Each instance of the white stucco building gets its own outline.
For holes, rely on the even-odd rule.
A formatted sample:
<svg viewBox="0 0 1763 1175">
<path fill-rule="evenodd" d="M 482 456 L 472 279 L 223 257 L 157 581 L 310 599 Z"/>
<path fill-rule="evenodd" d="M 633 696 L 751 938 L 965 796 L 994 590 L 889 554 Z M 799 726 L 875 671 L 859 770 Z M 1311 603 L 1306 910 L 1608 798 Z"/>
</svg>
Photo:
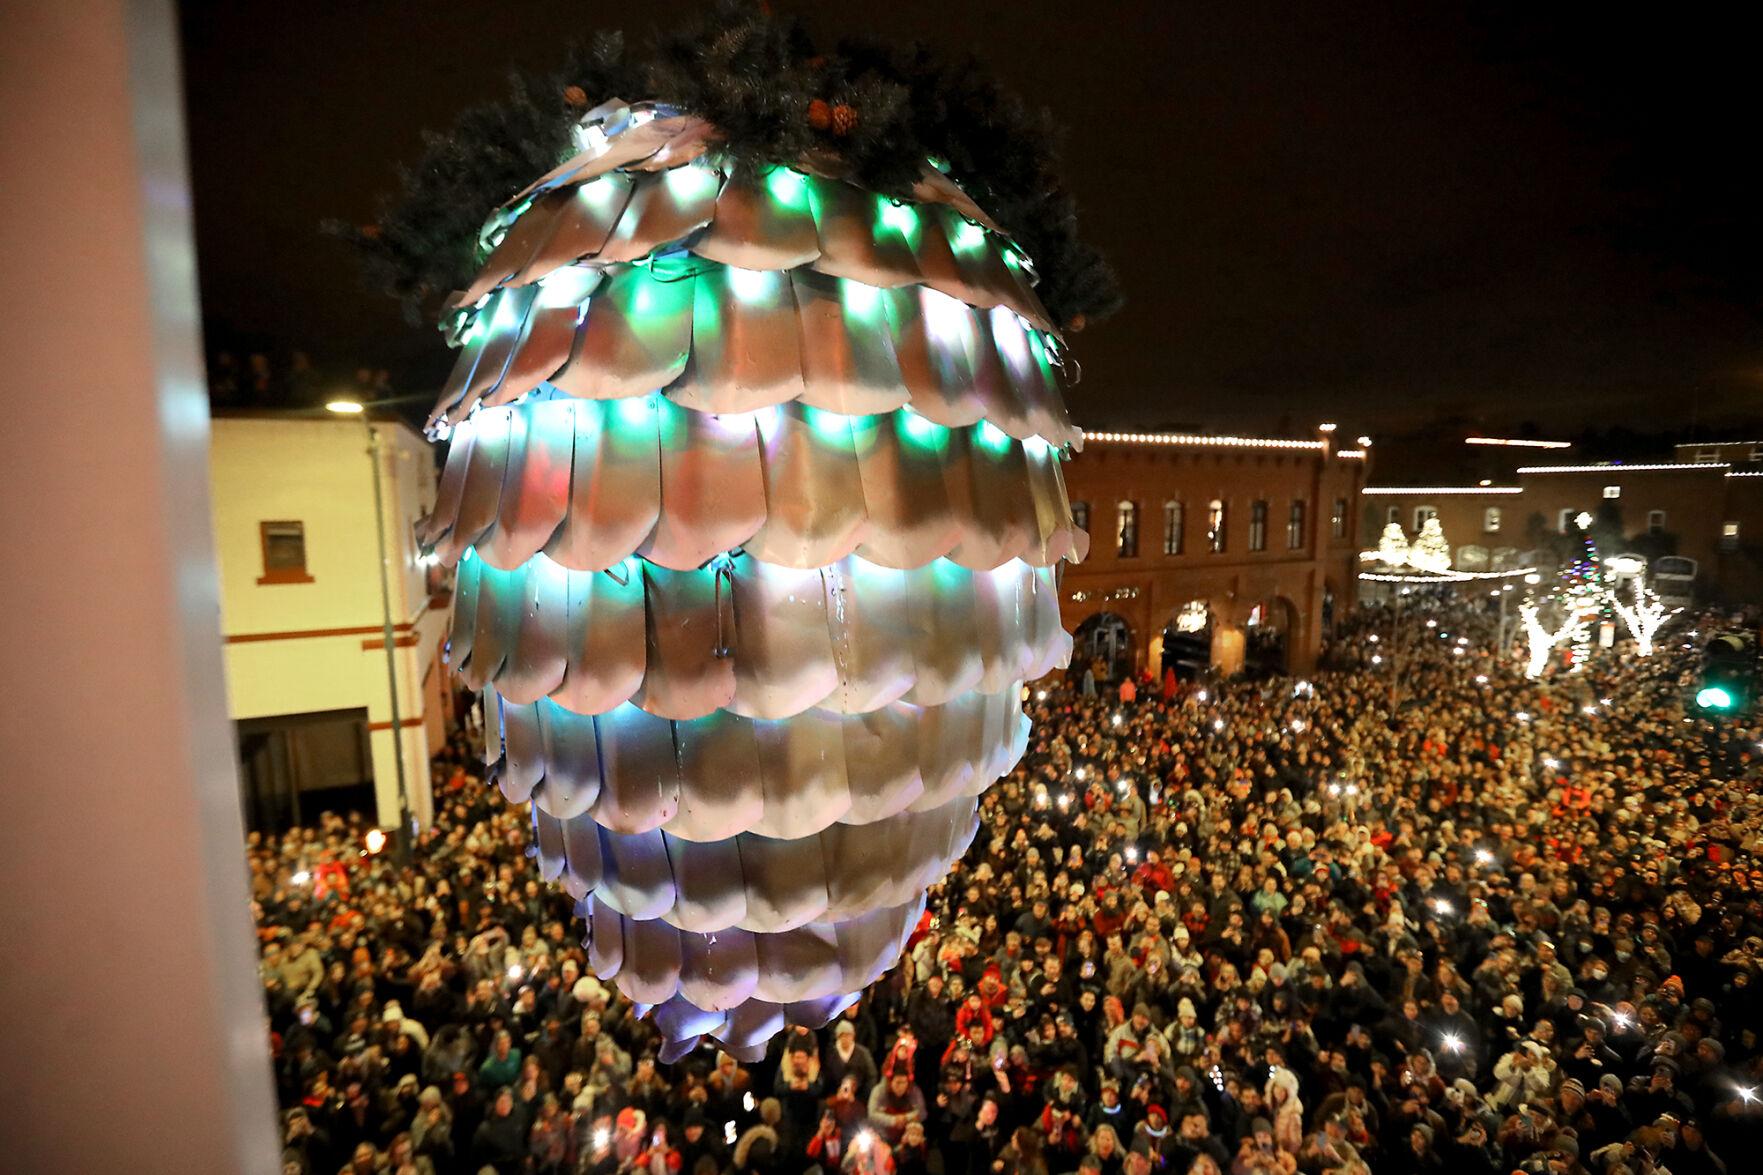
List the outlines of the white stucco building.
<svg viewBox="0 0 1763 1175">
<path fill-rule="evenodd" d="M 399 808 L 394 755 L 401 748 L 413 815 L 426 826 L 432 813 L 428 760 L 443 736 L 451 695 L 441 654 L 446 628 L 446 599 L 439 573 L 419 560 L 412 524 L 432 507 L 437 477 L 432 447 L 404 423 L 341 416 L 320 418 L 240 414 L 215 418 L 210 454 L 214 532 L 219 559 L 229 707 L 239 742 L 243 807 L 248 826 L 274 828 L 329 808 L 361 807 L 387 826 L 397 825 Z M 385 651 L 369 429 L 378 436 L 401 730 L 393 731 L 390 678 Z"/>
</svg>

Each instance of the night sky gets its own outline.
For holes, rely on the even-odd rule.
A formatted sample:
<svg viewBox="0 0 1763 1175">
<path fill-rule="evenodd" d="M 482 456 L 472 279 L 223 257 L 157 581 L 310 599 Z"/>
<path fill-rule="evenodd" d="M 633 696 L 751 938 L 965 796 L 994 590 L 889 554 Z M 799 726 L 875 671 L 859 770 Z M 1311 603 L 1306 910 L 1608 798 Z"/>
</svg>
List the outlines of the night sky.
<svg viewBox="0 0 1763 1175">
<path fill-rule="evenodd" d="M 1649 8 L 1658 23 L 1612 23 L 1627 6 L 1324 0 L 1137 4 L 959 0 L 808 4 L 779 1 L 827 41 L 852 31 L 984 56 L 1012 86 L 1050 105 L 1069 129 L 1065 166 L 1089 236 L 1112 257 L 1129 306 L 1070 340 L 1085 377 L 1069 396 L 1080 423 L 1273 429 L 1338 418 L 1348 430 L 1389 430 L 1444 415 L 1569 431 L 1618 421 L 1647 429 L 1763 418 L 1763 204 L 1754 178 L 1759 143 L 1755 29 L 1713 5 Z M 323 365 L 388 367 L 405 390 L 436 385 L 450 362 L 437 332 L 408 326 L 390 302 L 364 288 L 347 248 L 317 231 L 326 216 L 364 223 L 425 129 L 445 127 L 461 107 L 503 94 L 508 68 L 553 68 L 567 39 L 618 26 L 640 43 L 652 22 L 684 18 L 701 4 L 371 2 L 184 5 L 185 63 L 201 284 L 212 343 L 309 352 Z"/>
</svg>

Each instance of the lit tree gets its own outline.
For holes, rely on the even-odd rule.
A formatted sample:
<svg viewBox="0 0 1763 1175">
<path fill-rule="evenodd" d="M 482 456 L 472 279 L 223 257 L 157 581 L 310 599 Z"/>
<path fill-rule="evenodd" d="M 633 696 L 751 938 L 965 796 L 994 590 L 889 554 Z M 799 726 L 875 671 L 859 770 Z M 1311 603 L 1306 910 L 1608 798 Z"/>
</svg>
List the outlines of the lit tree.
<svg viewBox="0 0 1763 1175">
<path fill-rule="evenodd" d="M 1410 548 L 1407 538 L 1400 524 L 1396 522 L 1391 522 L 1386 525 L 1379 539 L 1377 554 L 1380 562 L 1391 567 L 1399 567 L 1408 561 Z"/>
<path fill-rule="evenodd" d="M 1437 517 L 1433 516 L 1425 520 L 1407 555 L 1407 562 L 1418 570 L 1437 573 L 1449 571 L 1452 562 L 1450 548 Z"/>
<path fill-rule="evenodd" d="M 1592 641 L 1592 621 L 1603 612 L 1607 599 L 1606 581 L 1599 555 L 1590 529 L 1594 519 L 1588 512 L 1581 512 L 1574 520 L 1582 545 L 1582 552 L 1561 572 L 1563 605 L 1572 619 L 1567 635 L 1572 647 L 1572 665 L 1574 673 L 1582 671 L 1589 660 Z"/>
<path fill-rule="evenodd" d="M 1526 602 L 1520 605 L 1520 617 L 1526 636 L 1529 655 L 1526 670 L 1527 678 L 1539 678 L 1547 666 L 1550 654 L 1553 649 L 1572 640 L 1585 625 L 1588 615 L 1573 601 L 1563 601 L 1564 619 L 1559 628 L 1551 630 L 1541 620 L 1541 605 L 1534 602 Z"/>
<path fill-rule="evenodd" d="M 1644 583 L 1644 575 L 1638 574 L 1631 579 L 1634 601 L 1632 605 L 1625 604 L 1614 589 L 1608 593 L 1608 603 L 1622 619 L 1636 642 L 1638 656 L 1645 657 L 1652 655 L 1654 636 L 1667 620 L 1683 609 L 1665 607 L 1657 594 Z"/>
</svg>

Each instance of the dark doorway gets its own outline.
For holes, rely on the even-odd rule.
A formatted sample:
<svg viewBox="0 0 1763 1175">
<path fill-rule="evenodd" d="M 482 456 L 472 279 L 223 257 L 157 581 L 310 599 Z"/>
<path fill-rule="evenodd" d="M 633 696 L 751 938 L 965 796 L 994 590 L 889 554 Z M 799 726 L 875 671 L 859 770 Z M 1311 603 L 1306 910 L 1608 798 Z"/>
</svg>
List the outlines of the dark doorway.
<svg viewBox="0 0 1763 1175">
<path fill-rule="evenodd" d="M 1272 597 L 1255 606 L 1251 611 L 1245 624 L 1245 657 L 1244 672 L 1254 678 L 1264 678 L 1288 672 L 1293 608 L 1283 597 Z"/>
<path fill-rule="evenodd" d="M 1074 632 L 1074 650 L 1072 671 L 1080 677 L 1086 666 L 1095 670 L 1097 682 L 1113 682 L 1131 673 L 1134 665 L 1132 631 L 1125 619 L 1113 613 L 1099 613 L 1084 620 Z"/>
<path fill-rule="evenodd" d="M 1181 608 L 1164 629 L 1159 679 L 1172 670 L 1180 682 L 1198 681 L 1207 675 L 1211 664 L 1211 611 L 1204 600 L 1195 600 Z"/>
<path fill-rule="evenodd" d="M 236 722 L 242 807 L 247 829 L 273 834 L 313 820 L 320 811 L 375 813 L 371 748 L 365 708 L 245 719 Z"/>
</svg>

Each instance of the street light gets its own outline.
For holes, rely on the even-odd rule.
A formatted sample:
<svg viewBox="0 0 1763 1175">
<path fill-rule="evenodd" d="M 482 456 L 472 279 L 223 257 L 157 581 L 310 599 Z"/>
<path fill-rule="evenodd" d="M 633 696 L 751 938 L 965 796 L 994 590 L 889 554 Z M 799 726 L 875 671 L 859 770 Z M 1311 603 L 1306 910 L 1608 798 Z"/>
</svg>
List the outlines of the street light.
<svg viewBox="0 0 1763 1175">
<path fill-rule="evenodd" d="M 364 402 L 339 397 L 326 403 L 326 410 L 339 416 L 363 416 L 368 438 L 368 452 L 372 475 L 382 608 L 383 641 L 386 655 L 395 777 L 399 807 L 399 853 L 407 857 L 415 833 L 404 760 L 404 740 L 399 698 L 395 628 L 391 609 L 386 531 L 380 463 L 381 444 L 377 428 L 366 416 L 366 409 L 428 397 L 424 395 Z"/>
</svg>

